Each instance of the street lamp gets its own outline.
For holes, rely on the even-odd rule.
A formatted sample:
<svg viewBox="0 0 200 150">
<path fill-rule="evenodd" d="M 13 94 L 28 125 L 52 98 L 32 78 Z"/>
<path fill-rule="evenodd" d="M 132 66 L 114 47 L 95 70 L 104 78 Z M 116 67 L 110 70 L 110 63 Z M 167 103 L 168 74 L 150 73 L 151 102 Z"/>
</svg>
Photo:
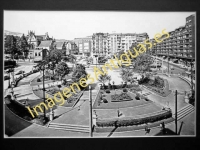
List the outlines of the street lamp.
<svg viewBox="0 0 200 150">
<path fill-rule="evenodd" d="M 44 49 L 42 49 L 42 59 L 43 65 L 42 63 L 43 77 L 43 101 L 45 104 L 45 84 L 44 83 L 45 77 L 44 73 L 45 69 L 44 56 Z M 45 106 L 43 106 L 44 112 L 44 121 L 46 116 L 45 113 Z"/>
<path fill-rule="evenodd" d="M 175 132 L 177 135 L 177 90 L 175 90 Z"/>
<path fill-rule="evenodd" d="M 11 85 L 11 89 L 12 99 L 14 99 L 14 92 L 13 87 L 14 89 L 14 83 L 12 81 Z"/>
<path fill-rule="evenodd" d="M 168 76 L 169 74 L 169 48 L 168 50 Z"/>
<path fill-rule="evenodd" d="M 91 85 L 89 85 L 89 103 L 90 109 L 89 113 L 90 123 L 90 137 L 94 136 L 93 135 L 92 131 L 93 133 L 93 120 L 91 119 L 93 119 L 92 115 L 93 117 L 92 112 L 92 94 Z"/>
<path fill-rule="evenodd" d="M 192 61 L 192 59 L 190 65 L 191 63 L 191 87 L 192 97 L 193 99 L 193 69 L 192 71 L 193 68 L 194 63 L 193 65 Z"/>
<path fill-rule="evenodd" d="M 13 66 L 12 71 L 13 81 L 14 83 L 14 68 Z"/>
</svg>

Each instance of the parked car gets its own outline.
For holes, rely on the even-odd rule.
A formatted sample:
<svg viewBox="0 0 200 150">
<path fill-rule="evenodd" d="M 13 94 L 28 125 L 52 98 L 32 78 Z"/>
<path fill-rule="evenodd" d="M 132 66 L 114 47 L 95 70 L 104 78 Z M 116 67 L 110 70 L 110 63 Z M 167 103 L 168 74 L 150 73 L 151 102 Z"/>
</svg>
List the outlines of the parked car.
<svg viewBox="0 0 200 150">
<path fill-rule="evenodd" d="M 14 75 L 17 75 L 25 73 L 26 72 L 21 70 L 19 71 Z"/>
<path fill-rule="evenodd" d="M 5 75 L 4 78 L 4 80 L 9 80 L 11 78 L 7 75 Z"/>
</svg>

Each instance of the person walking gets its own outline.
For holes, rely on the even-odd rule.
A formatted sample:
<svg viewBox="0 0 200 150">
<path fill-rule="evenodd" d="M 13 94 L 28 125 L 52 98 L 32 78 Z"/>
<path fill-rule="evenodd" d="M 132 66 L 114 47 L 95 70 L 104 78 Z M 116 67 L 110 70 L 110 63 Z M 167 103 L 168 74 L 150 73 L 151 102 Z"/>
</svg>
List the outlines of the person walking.
<svg viewBox="0 0 200 150">
<path fill-rule="evenodd" d="M 144 133 L 146 134 L 144 135 L 149 134 L 151 129 L 149 128 L 148 127 L 148 123 L 145 128 L 146 133 Z"/>
</svg>

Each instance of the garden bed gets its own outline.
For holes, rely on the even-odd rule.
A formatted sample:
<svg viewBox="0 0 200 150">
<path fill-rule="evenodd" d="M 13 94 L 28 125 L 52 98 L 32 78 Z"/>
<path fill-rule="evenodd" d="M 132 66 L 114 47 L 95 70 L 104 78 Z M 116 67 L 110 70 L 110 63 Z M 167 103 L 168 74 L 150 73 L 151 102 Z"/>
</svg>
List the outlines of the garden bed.
<svg viewBox="0 0 200 150">
<path fill-rule="evenodd" d="M 169 90 L 169 84 L 167 80 L 167 79 L 160 78 L 158 75 L 154 80 L 148 78 L 144 78 L 139 81 L 140 84 L 142 85 L 146 88 L 156 93 L 161 96 L 165 97 L 169 95 L 171 92 L 171 90 Z"/>
<path fill-rule="evenodd" d="M 115 102 L 124 101 L 129 101 L 134 99 L 132 98 L 126 93 L 122 93 L 120 94 L 111 95 L 111 102 Z"/>
<path fill-rule="evenodd" d="M 122 100 L 117 100 L 117 101 L 111 98 L 115 95 L 119 95 L 124 92 L 121 90 L 110 90 L 110 93 L 105 92 L 107 91 L 102 90 L 97 94 L 93 107 L 93 109 L 113 109 L 120 108 L 133 107 L 140 106 L 150 103 L 152 103 L 152 101 L 148 100 L 143 99 L 145 98 L 141 98 L 138 100 L 137 101 L 135 97 L 138 95 L 135 93 L 129 92 L 129 88 L 128 90 L 127 88 L 128 92 L 127 91 L 128 98 L 120 99 Z"/>
<path fill-rule="evenodd" d="M 165 86 L 161 89 L 153 87 L 146 85 L 148 86 L 143 86 L 154 92 L 161 96 L 166 97 L 173 91 L 169 90 L 169 84 L 167 80 L 168 79 L 164 79 L 164 82 Z"/>
<path fill-rule="evenodd" d="M 74 107 L 79 100 L 82 95 L 83 95 L 83 91 L 75 91 L 77 92 L 76 94 L 72 92 L 71 91 L 72 96 L 71 96 L 68 98 L 67 98 L 63 95 L 62 91 L 55 88 L 51 88 L 53 89 L 49 89 L 49 90 L 45 92 L 52 96 L 55 96 L 53 95 L 59 92 L 60 92 L 66 101 L 65 102 L 62 106 L 69 107 Z M 58 94 L 57 97 L 58 98 L 60 99 L 60 97 Z M 55 101 L 56 104 L 60 104 L 59 103 Z"/>
</svg>

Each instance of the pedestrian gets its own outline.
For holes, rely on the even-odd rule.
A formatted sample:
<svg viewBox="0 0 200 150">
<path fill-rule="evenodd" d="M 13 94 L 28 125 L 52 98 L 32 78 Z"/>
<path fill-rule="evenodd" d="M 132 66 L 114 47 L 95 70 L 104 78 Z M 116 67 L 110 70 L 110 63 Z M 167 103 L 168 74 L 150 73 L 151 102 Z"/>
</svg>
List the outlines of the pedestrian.
<svg viewBox="0 0 200 150">
<path fill-rule="evenodd" d="M 120 113 L 119 109 L 117 110 L 118 118 L 120 115 Z"/>
<path fill-rule="evenodd" d="M 146 133 L 144 133 L 146 134 L 144 135 L 149 134 L 151 129 L 149 128 L 148 127 L 148 123 L 145 128 Z"/>
</svg>

